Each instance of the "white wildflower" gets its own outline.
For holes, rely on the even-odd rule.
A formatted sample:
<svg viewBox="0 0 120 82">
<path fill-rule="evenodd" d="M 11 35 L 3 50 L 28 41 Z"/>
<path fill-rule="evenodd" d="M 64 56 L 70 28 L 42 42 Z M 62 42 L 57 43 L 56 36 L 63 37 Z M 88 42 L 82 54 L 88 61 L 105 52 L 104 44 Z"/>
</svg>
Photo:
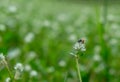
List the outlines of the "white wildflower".
<svg viewBox="0 0 120 82">
<path fill-rule="evenodd" d="M 24 70 L 26 71 L 30 71 L 31 70 L 31 66 L 27 64 L 26 66 L 25 64 Z"/>
<path fill-rule="evenodd" d="M 114 38 L 109 41 L 110 45 L 114 45 L 118 44 L 118 43 L 117 39 Z"/>
<path fill-rule="evenodd" d="M 8 7 L 8 11 L 12 13 L 15 13 L 17 11 L 17 7 L 14 5 L 12 5 Z"/>
<path fill-rule="evenodd" d="M 98 45 L 94 47 L 94 53 L 97 54 L 101 51 L 101 46 Z"/>
<path fill-rule="evenodd" d="M 50 27 L 51 24 L 49 20 L 45 20 L 43 23 L 44 26 L 46 27 Z"/>
<path fill-rule="evenodd" d="M 58 61 L 60 62 L 58 63 L 60 67 L 65 67 L 66 66 L 66 62 L 64 60 L 60 60 L 62 61 Z"/>
<path fill-rule="evenodd" d="M 74 56 L 75 54 L 71 52 L 70 55 Z"/>
<path fill-rule="evenodd" d="M 5 59 L 5 57 L 2 52 L 0 55 L 0 61 L 6 60 Z"/>
<path fill-rule="evenodd" d="M 5 25 L 1 24 L 0 25 L 0 31 L 5 31 L 6 29 Z"/>
<path fill-rule="evenodd" d="M 76 50 L 86 51 L 85 44 L 84 45 L 84 40 L 78 40 L 80 41 L 76 42 L 73 48 Z"/>
<path fill-rule="evenodd" d="M 34 38 L 35 37 L 34 33 L 31 32 L 29 33 L 25 36 L 24 40 L 26 43 L 30 43 Z"/>
<path fill-rule="evenodd" d="M 23 65 L 21 63 L 17 63 L 14 68 L 15 70 L 19 70 L 21 73 L 23 70 Z"/>
<path fill-rule="evenodd" d="M 53 73 L 55 70 L 53 66 L 52 66 L 48 68 L 47 71 L 49 73 Z"/>
<path fill-rule="evenodd" d="M 18 80 L 19 78 L 20 80 L 23 70 L 23 65 L 21 63 L 17 63 L 14 68 L 15 70 L 15 74 L 14 79 Z"/>
<path fill-rule="evenodd" d="M 30 76 L 32 77 L 36 77 L 38 75 L 37 71 L 33 70 L 30 72 Z"/>
<path fill-rule="evenodd" d="M 9 81 L 11 80 L 9 76 L 8 78 L 6 78 L 5 82 L 11 82 Z"/>
<path fill-rule="evenodd" d="M 114 21 L 116 19 L 114 15 L 113 14 L 109 14 L 107 17 L 109 21 Z"/>
<path fill-rule="evenodd" d="M 118 30 L 119 28 L 119 24 L 115 23 L 114 22 L 111 26 L 111 30 L 114 31 Z"/>
<path fill-rule="evenodd" d="M 0 53 L 0 63 L 5 64 L 6 64 L 5 55 L 4 57 L 3 53 Z"/>
<path fill-rule="evenodd" d="M 77 38 L 75 34 L 71 34 L 69 37 L 70 42 L 71 41 L 75 41 Z"/>
<path fill-rule="evenodd" d="M 100 55 L 99 54 L 95 54 L 93 57 L 93 60 L 96 61 L 100 61 L 101 59 Z"/>
<path fill-rule="evenodd" d="M 31 51 L 27 53 L 27 59 L 28 57 L 27 61 L 30 61 L 34 59 L 37 55 L 37 53 L 33 51 Z"/>
<path fill-rule="evenodd" d="M 8 51 L 8 58 L 12 59 L 17 57 L 21 54 L 21 50 L 18 48 L 14 48 L 16 49 L 10 49 L 12 50 Z"/>
</svg>

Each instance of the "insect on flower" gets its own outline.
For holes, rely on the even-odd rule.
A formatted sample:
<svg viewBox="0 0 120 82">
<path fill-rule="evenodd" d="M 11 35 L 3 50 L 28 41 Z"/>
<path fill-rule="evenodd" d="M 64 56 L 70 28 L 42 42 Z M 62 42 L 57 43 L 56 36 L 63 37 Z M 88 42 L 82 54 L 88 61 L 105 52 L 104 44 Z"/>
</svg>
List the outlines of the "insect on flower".
<svg viewBox="0 0 120 82">
<path fill-rule="evenodd" d="M 76 50 L 85 51 L 86 51 L 85 44 L 85 43 L 84 39 L 79 39 L 81 40 L 78 40 L 75 44 L 73 48 Z"/>
<path fill-rule="evenodd" d="M 80 43 L 84 44 L 84 39 L 80 39 L 79 41 L 78 39 L 78 43 Z"/>
</svg>

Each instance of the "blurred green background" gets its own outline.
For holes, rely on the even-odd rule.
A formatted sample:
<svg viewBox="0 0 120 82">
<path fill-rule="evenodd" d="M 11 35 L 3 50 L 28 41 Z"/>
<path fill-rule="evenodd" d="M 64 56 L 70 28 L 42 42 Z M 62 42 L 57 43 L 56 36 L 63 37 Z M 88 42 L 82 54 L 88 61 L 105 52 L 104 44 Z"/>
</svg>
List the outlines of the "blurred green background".
<svg viewBox="0 0 120 82">
<path fill-rule="evenodd" d="M 24 66 L 24 71 L 22 77 L 19 82 L 79 82 L 76 70 L 75 61 L 73 57 L 68 53 L 71 53 L 73 49 L 73 46 L 78 39 L 83 38 L 85 39 L 86 49 L 85 55 L 80 56 L 79 60 L 81 73 L 83 82 L 120 82 L 120 43 L 119 45 L 120 39 L 120 19 L 119 0 L 114 1 L 112 0 L 105 0 L 105 2 L 100 0 L 85 0 L 81 1 L 75 0 L 0 0 L 0 53 L 4 53 L 6 55 L 10 68 L 14 74 L 14 65 L 20 61 Z M 9 76 L 4 67 L 0 65 L 0 82 L 5 82 L 5 79 Z"/>
</svg>

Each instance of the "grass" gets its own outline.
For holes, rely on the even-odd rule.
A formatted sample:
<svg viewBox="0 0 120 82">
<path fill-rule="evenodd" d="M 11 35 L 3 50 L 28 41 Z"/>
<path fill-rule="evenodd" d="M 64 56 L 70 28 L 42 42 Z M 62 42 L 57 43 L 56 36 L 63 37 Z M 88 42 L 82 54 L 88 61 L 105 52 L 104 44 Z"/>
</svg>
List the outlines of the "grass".
<svg viewBox="0 0 120 82">
<path fill-rule="evenodd" d="M 22 77 L 19 82 L 39 82 L 37 81 L 46 82 L 63 82 L 65 78 L 65 82 L 77 82 L 78 78 L 76 71 L 76 66 L 73 58 L 69 54 L 72 49 L 71 47 L 79 38 L 86 37 L 86 49 L 87 47 L 86 55 L 80 57 L 80 71 L 82 78 L 82 82 L 108 82 L 105 78 L 109 78 L 109 82 L 115 82 L 119 82 L 120 78 L 119 77 L 120 73 L 119 70 L 120 66 L 118 62 L 120 61 L 119 50 L 120 49 L 119 40 L 120 21 L 119 20 L 120 16 L 119 15 L 120 11 L 115 9 L 120 7 L 117 5 L 108 5 L 107 13 L 104 18 L 108 17 L 107 18 L 106 26 L 102 25 L 101 26 L 100 17 L 104 15 L 101 12 L 101 7 L 99 3 L 95 4 L 84 4 L 61 2 L 53 1 L 25 0 L 11 0 L 8 4 L 6 0 L 2 0 L 0 4 L 0 20 L 0 35 L 0 52 L 5 54 L 7 56 L 8 64 L 10 64 L 10 68 L 14 74 L 14 65 L 19 62 L 23 63 L 24 69 L 24 73 L 23 71 Z M 0 63 L 0 82 L 4 82 L 7 77 L 9 77 L 8 73 Z M 11 11 L 12 10 L 8 9 L 14 7 L 16 8 L 15 12 Z M 108 71 L 106 66 L 109 66 L 109 71 Z M 36 73 L 32 71 L 35 69 Z M 64 74 L 67 73 L 67 76 Z"/>
<path fill-rule="evenodd" d="M 78 57 L 74 58 L 76 59 L 76 66 L 79 79 L 80 82 L 82 82 L 82 77 L 81 76 L 79 63 L 78 61 Z"/>
</svg>

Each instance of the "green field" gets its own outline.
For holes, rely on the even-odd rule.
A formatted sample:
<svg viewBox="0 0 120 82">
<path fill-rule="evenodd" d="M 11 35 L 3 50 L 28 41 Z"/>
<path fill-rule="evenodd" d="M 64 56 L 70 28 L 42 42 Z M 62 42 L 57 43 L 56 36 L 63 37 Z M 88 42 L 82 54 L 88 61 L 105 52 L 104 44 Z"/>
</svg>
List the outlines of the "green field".
<svg viewBox="0 0 120 82">
<path fill-rule="evenodd" d="M 120 15 L 119 4 L 112 4 L 112 2 L 107 2 L 108 6 L 103 4 L 103 2 L 80 2 L 65 0 L 67 1 L 61 0 L 5 0 L 1 0 L 0 3 L 0 53 L 3 53 L 5 57 L 5 61 L 7 62 L 11 75 L 14 79 L 14 75 L 16 72 L 14 68 L 17 63 L 21 63 L 23 66 L 23 70 L 20 75 L 20 79 L 12 81 L 6 81 L 10 74 L 7 70 L 6 66 L 3 62 L 0 56 L 0 82 L 79 82 L 75 60 L 75 58 L 69 53 L 74 52 L 73 46 L 79 39 L 83 38 L 85 41 L 86 50 L 83 56 L 79 55 L 79 66 L 82 79 L 83 82 L 120 82 L 120 43 Z"/>
</svg>

